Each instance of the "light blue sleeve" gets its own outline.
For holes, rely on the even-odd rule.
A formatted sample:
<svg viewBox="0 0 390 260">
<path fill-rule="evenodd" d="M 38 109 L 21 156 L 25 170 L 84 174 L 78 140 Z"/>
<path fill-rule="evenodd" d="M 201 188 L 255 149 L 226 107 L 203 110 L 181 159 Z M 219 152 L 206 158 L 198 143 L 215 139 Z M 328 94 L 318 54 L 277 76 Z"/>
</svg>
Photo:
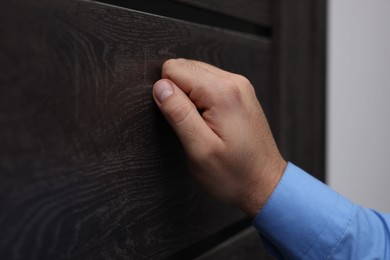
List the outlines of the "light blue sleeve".
<svg viewBox="0 0 390 260">
<path fill-rule="evenodd" d="M 269 253 L 280 259 L 390 259 L 390 215 L 382 213 L 356 205 L 327 186 L 291 163 L 289 163 L 281 180 L 266 204 L 253 221 L 253 224 L 260 234 Z"/>
</svg>

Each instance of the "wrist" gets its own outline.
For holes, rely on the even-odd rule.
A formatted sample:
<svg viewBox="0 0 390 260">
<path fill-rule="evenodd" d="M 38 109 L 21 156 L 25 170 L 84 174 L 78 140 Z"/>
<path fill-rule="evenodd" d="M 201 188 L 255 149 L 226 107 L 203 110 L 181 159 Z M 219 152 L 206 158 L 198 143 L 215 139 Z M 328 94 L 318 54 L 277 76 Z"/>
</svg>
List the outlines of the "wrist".
<svg viewBox="0 0 390 260">
<path fill-rule="evenodd" d="M 287 166 L 287 163 L 282 157 L 275 162 L 271 164 L 263 169 L 261 174 L 257 174 L 258 178 L 249 185 L 250 188 L 246 190 L 244 195 L 242 201 L 238 207 L 246 214 L 251 217 L 255 217 L 267 202 L 276 188 L 280 181 L 284 173 Z"/>
</svg>

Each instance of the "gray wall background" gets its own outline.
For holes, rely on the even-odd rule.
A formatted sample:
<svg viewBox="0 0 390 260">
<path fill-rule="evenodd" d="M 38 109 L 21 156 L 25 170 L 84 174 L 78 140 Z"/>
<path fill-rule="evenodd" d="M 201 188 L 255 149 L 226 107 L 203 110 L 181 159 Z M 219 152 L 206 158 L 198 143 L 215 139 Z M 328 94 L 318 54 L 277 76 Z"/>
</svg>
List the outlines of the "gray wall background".
<svg viewBox="0 0 390 260">
<path fill-rule="evenodd" d="M 336 190 L 354 201 L 365 206 L 385 211 L 390 212 L 390 0 L 330 0 L 328 8 L 328 46 L 327 131 L 327 183 Z"/>
</svg>

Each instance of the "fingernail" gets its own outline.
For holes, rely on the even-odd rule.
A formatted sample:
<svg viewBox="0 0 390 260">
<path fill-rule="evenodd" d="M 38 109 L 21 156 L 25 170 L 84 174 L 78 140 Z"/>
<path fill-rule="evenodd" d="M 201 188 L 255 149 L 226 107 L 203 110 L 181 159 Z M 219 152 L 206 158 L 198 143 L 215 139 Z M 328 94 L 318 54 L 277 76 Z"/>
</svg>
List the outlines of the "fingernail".
<svg viewBox="0 0 390 260">
<path fill-rule="evenodd" d="M 154 91 L 155 95 L 160 103 L 161 103 L 167 98 L 173 94 L 173 88 L 171 84 L 166 80 L 161 80 L 157 82 L 156 82 L 153 89 L 154 89 Z"/>
</svg>

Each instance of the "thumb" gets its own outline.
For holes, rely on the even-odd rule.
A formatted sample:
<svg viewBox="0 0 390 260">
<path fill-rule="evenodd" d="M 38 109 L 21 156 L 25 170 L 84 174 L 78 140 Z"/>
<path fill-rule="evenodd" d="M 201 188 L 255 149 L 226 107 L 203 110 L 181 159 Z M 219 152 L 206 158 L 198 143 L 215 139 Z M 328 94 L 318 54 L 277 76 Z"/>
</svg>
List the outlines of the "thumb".
<svg viewBox="0 0 390 260">
<path fill-rule="evenodd" d="M 195 156 L 200 147 L 216 141 L 218 137 L 208 126 L 199 113 L 196 106 L 190 99 L 178 86 L 168 79 L 163 79 L 156 82 L 153 88 L 153 96 L 156 103 L 167 120 L 178 136 L 182 144 L 188 155 Z"/>
</svg>

